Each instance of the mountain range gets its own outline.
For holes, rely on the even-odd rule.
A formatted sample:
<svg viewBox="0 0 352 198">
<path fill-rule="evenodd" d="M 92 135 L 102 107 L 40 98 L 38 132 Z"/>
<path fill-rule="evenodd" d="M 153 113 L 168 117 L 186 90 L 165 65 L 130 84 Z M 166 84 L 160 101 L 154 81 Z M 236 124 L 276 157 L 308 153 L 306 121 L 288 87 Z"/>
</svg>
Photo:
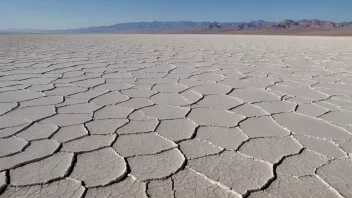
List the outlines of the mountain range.
<svg viewBox="0 0 352 198">
<path fill-rule="evenodd" d="M 175 21 L 163 22 L 159 21 L 147 22 L 135 22 L 123 23 L 107 26 L 99 26 L 75 29 L 55 30 L 21 29 L 9 29 L 0 31 L 0 33 L 6 34 L 19 33 L 36 33 L 59 34 L 88 34 L 129 33 L 133 33 L 137 34 L 142 33 L 174 33 L 179 34 L 183 33 L 190 34 L 210 34 L 214 33 L 231 34 L 280 34 L 291 33 L 295 34 L 317 32 L 352 32 L 352 22 L 347 22 L 337 23 L 328 21 L 313 19 L 304 19 L 296 21 L 288 19 L 280 22 L 272 22 L 260 20 L 245 22 L 210 22 L 206 21 L 202 22 L 180 21 Z"/>
</svg>

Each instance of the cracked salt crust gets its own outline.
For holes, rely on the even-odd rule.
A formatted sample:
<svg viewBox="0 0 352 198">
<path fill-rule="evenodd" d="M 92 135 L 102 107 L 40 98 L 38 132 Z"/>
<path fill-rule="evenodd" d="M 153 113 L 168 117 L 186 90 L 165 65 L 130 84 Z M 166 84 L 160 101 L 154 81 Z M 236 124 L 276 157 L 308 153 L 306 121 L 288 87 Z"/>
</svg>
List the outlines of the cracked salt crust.
<svg viewBox="0 0 352 198">
<path fill-rule="evenodd" d="M 82 36 L 60 35 L 0 36 L 0 146 L 0 198 L 25 197 L 68 197 L 72 198 L 123 197 L 177 198 L 190 197 L 264 198 L 283 197 L 351 197 L 351 184 L 352 123 L 350 118 L 352 113 L 352 97 L 351 62 L 352 40 L 348 38 L 316 37 L 227 36 L 161 35 L 88 35 Z"/>
</svg>

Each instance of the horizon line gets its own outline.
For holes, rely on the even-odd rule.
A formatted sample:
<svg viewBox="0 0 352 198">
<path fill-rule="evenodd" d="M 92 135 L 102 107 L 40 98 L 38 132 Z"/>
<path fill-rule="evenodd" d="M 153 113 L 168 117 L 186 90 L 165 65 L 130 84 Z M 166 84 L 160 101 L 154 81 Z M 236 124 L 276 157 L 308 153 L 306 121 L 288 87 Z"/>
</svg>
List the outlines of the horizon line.
<svg viewBox="0 0 352 198">
<path fill-rule="evenodd" d="M 335 23 L 337 23 L 352 22 L 352 19 L 351 21 L 347 21 L 337 22 L 336 21 L 320 19 L 316 18 L 312 18 L 308 19 L 309 18 L 303 18 L 295 20 L 293 19 L 288 18 L 286 19 L 285 19 L 277 21 L 272 21 L 260 19 L 243 21 L 206 21 L 202 21 L 182 20 L 177 20 L 161 21 L 157 20 L 149 21 L 139 21 L 121 22 L 108 25 L 102 25 L 90 26 L 74 28 L 55 29 L 51 29 L 31 28 L 15 28 L 0 29 L 0 31 L 8 31 L 15 30 L 19 31 L 24 30 L 30 30 L 45 31 L 49 31 L 68 30 L 80 29 L 89 28 L 100 27 L 104 27 L 121 24 L 136 23 L 144 23 L 163 22 L 190 22 L 199 23 L 204 22 L 215 23 L 213 22 L 222 23 L 247 23 L 253 21 L 261 21 L 277 23 L 282 22 L 288 20 L 298 21 L 305 20 L 314 20 L 327 21 Z"/>
</svg>

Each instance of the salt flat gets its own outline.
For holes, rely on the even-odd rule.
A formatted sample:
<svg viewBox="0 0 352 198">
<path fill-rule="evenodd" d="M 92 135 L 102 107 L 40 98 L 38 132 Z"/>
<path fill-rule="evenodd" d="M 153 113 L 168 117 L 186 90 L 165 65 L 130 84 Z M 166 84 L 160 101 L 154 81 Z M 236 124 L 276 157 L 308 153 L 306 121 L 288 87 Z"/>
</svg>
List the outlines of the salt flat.
<svg viewBox="0 0 352 198">
<path fill-rule="evenodd" d="M 352 38 L 267 36 L 175 35 L 2 35 L 0 42 L 0 197 L 59 197 L 66 198 L 149 197 L 153 198 L 216 197 L 248 197 L 252 198 L 311 197 L 317 198 L 352 197 Z"/>
</svg>

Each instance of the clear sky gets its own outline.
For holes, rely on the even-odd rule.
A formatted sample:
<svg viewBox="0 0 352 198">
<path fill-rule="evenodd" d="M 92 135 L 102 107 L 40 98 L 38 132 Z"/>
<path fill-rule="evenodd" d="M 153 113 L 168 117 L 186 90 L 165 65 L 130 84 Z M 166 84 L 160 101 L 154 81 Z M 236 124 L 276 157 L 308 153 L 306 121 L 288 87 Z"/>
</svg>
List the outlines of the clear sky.
<svg viewBox="0 0 352 198">
<path fill-rule="evenodd" d="M 352 21 L 352 0 L 0 0 L 0 29 L 16 28 L 47 29 L 61 29 L 105 25 L 110 25 L 123 22 L 156 21 L 178 21 L 182 20 L 193 21 L 206 21 L 231 22 L 255 20 L 279 21 L 285 19 L 301 19 L 305 18 L 309 19 L 314 18 L 339 22 L 346 21 Z"/>
</svg>

